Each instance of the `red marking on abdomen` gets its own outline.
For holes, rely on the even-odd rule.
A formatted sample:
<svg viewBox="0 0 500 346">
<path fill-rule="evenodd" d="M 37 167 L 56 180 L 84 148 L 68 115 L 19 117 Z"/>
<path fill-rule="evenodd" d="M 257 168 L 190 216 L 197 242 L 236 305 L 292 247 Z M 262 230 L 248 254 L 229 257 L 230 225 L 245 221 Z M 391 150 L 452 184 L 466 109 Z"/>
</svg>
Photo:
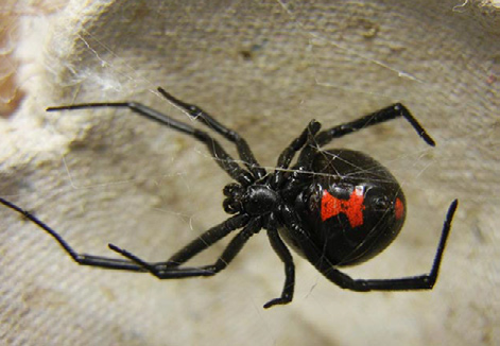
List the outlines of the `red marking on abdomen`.
<svg viewBox="0 0 500 346">
<path fill-rule="evenodd" d="M 333 196 L 326 190 L 324 189 L 321 204 L 321 214 L 322 222 L 343 212 L 347 217 L 352 228 L 363 224 L 363 210 L 365 209 L 363 192 L 363 188 L 357 187 L 351 194 L 349 200 L 339 199 Z"/>
<path fill-rule="evenodd" d="M 395 207 L 395 216 L 398 220 L 402 218 L 404 214 L 404 205 L 402 201 L 398 198 L 396 198 Z"/>
</svg>

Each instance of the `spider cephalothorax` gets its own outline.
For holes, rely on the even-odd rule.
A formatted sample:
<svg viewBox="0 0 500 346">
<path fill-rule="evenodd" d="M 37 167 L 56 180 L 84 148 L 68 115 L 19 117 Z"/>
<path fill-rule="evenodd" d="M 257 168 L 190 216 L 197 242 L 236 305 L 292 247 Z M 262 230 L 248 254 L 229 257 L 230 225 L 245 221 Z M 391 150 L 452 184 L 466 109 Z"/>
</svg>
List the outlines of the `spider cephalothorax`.
<svg viewBox="0 0 500 346">
<path fill-rule="evenodd" d="M 247 143 L 239 134 L 222 125 L 199 107 L 180 101 L 159 87 L 159 92 L 169 101 L 183 109 L 191 116 L 236 145 L 240 158 L 246 168 L 242 168 L 211 135 L 138 103 L 132 102 L 108 103 L 90 103 L 48 108 L 53 111 L 104 107 L 127 108 L 138 114 L 188 135 L 205 144 L 217 163 L 236 182 L 225 185 L 223 192 L 226 197 L 223 203 L 224 210 L 234 216 L 208 230 L 164 262 L 154 263 L 145 261 L 127 251 L 109 243 L 110 248 L 125 258 L 116 258 L 79 254 L 53 229 L 28 212 L 0 197 L 0 203 L 22 214 L 50 234 L 78 264 L 107 268 L 150 273 L 161 279 L 173 279 L 214 275 L 224 269 L 236 256 L 251 236 L 265 228 L 272 247 L 285 266 L 285 282 L 281 296 L 266 303 L 265 308 L 290 302 L 293 298 L 295 275 L 293 259 L 282 238 L 301 255 L 311 262 L 326 278 L 341 287 L 356 291 L 431 289 L 436 281 L 444 249 L 458 201 L 454 201 L 449 207 L 430 274 L 392 279 L 355 280 L 338 270 L 339 266 L 357 264 L 375 256 L 392 242 L 401 230 L 406 214 L 406 202 L 401 188 L 390 172 L 379 163 L 363 153 L 344 149 L 326 150 L 320 149 L 336 138 L 400 117 L 405 118 L 428 144 L 433 146 L 434 142 L 417 121 L 403 105 L 395 104 L 353 121 L 320 132 L 321 125 L 312 119 L 303 132 L 288 145 L 279 156 L 275 170 L 269 173 L 259 165 Z M 239 228 L 240 229 L 214 264 L 197 267 L 182 266 L 190 259 Z M 291 164 L 297 153 L 298 159 Z"/>
</svg>

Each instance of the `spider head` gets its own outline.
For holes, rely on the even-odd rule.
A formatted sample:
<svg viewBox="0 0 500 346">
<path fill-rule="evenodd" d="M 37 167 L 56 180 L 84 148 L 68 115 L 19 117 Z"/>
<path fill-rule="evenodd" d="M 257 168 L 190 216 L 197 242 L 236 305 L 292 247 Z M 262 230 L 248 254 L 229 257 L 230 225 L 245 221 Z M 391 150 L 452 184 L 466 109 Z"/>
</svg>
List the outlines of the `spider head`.
<svg viewBox="0 0 500 346">
<path fill-rule="evenodd" d="M 242 186 L 236 183 L 232 183 L 225 186 L 223 190 L 223 194 L 227 197 L 226 198 L 223 203 L 223 207 L 226 213 L 230 214 L 234 214 L 242 211 L 243 209 L 242 200 L 245 190 Z"/>
<path fill-rule="evenodd" d="M 280 196 L 268 186 L 264 185 L 256 184 L 245 187 L 235 183 L 232 183 L 224 187 L 223 192 L 226 197 L 223 203 L 224 210 L 229 214 L 233 214 L 242 212 L 251 215 L 264 215 L 276 210 L 280 202 Z"/>
</svg>

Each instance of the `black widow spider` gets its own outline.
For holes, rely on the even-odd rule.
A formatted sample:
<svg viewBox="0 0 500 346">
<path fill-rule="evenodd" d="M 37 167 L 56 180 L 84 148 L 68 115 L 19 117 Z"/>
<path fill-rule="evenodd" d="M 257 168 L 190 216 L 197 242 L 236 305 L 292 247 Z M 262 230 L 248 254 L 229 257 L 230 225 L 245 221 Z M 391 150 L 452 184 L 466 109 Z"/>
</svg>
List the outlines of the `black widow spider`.
<svg viewBox="0 0 500 346">
<path fill-rule="evenodd" d="M 111 258 L 77 253 L 56 231 L 27 211 L 2 198 L 1 203 L 18 212 L 50 234 L 78 264 L 128 271 L 148 272 L 162 280 L 214 275 L 224 269 L 236 256 L 251 236 L 265 228 L 272 247 L 285 266 L 285 281 L 281 296 L 266 303 L 264 308 L 292 302 L 295 279 L 294 263 L 290 252 L 282 239 L 310 262 L 328 279 L 340 287 L 356 291 L 381 290 L 385 291 L 431 289 L 436 281 L 442 257 L 458 201 L 452 201 L 447 214 L 431 271 L 424 275 L 392 279 L 353 279 L 336 268 L 356 264 L 372 258 L 388 246 L 399 233 L 406 215 L 405 198 L 399 185 L 391 173 L 376 161 L 363 153 L 346 149 L 320 150 L 333 139 L 403 116 L 427 144 L 434 146 L 434 141 L 404 106 L 398 103 L 358 119 L 320 132 L 320 123 L 312 119 L 303 132 L 286 147 L 280 155 L 274 172 L 269 173 L 259 165 L 246 141 L 237 133 L 224 126 L 199 107 L 183 102 L 159 87 L 158 92 L 173 104 L 185 110 L 187 114 L 235 144 L 239 155 L 247 170 L 241 168 L 212 136 L 189 125 L 173 119 L 150 108 L 136 102 L 108 103 L 90 103 L 47 108 L 47 112 L 102 107 L 124 108 L 186 134 L 205 144 L 216 162 L 237 183 L 230 183 L 222 190 L 226 198 L 223 203 L 224 210 L 233 216 L 208 230 L 164 262 L 153 263 L 145 261 L 125 250 L 109 243 L 110 248 L 122 255 L 124 259 Z M 232 232 L 241 228 L 214 264 L 197 267 L 180 266 Z M 298 152 L 298 157 L 294 165 L 290 167 L 292 160 Z"/>
</svg>

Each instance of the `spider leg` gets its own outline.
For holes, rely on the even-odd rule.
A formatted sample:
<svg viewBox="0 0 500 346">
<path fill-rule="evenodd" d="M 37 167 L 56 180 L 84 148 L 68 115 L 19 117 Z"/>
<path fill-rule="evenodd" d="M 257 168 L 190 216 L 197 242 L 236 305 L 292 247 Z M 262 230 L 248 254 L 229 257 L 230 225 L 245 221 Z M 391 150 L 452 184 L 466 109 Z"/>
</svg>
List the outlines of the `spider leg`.
<svg viewBox="0 0 500 346">
<path fill-rule="evenodd" d="M 153 109 L 139 103 L 131 102 L 110 102 L 105 103 L 90 103 L 53 107 L 46 108 L 48 112 L 68 110 L 95 108 L 127 108 L 136 113 L 149 119 L 167 126 L 177 131 L 187 134 L 206 145 L 212 156 L 222 169 L 234 179 L 246 186 L 253 182 L 253 177 L 246 171 L 241 168 L 234 160 L 222 147 L 219 142 L 206 133 L 195 128 L 189 125 L 176 120 Z"/>
<path fill-rule="evenodd" d="M 301 152 L 294 169 L 298 170 L 307 171 L 310 169 L 310 165 L 319 148 L 324 146 L 331 142 L 333 139 L 342 137 L 348 134 L 353 133 L 368 127 L 401 117 L 404 117 L 412 126 L 424 141 L 431 146 L 435 146 L 435 141 L 429 136 L 425 130 L 413 116 L 405 106 L 400 103 L 397 103 L 362 117 L 356 120 L 336 126 L 326 130 L 321 131 L 310 144 L 306 146 Z"/>
<path fill-rule="evenodd" d="M 21 214 L 26 218 L 44 230 L 54 238 L 74 261 L 81 265 L 85 265 L 117 270 L 123 270 L 141 272 L 149 271 L 143 264 L 139 264 L 137 260 L 130 260 L 113 258 L 77 253 L 58 233 L 35 216 L 27 211 L 0 197 L 0 203 L 13 210 Z M 222 223 L 213 227 L 175 254 L 166 262 L 160 264 L 164 266 L 176 266 L 188 260 L 194 256 L 212 245 L 234 230 L 242 227 L 248 223 L 249 217 L 246 215 L 237 215 L 228 219 Z"/>
<path fill-rule="evenodd" d="M 129 260 L 110 258 L 85 254 L 79 254 L 54 230 L 29 212 L 2 198 L 0 198 L 0 203 L 24 216 L 26 218 L 44 230 L 56 240 L 70 257 L 76 262 L 81 265 L 86 265 L 100 267 L 109 269 L 124 270 L 140 272 L 146 271 L 144 268 Z"/>
<path fill-rule="evenodd" d="M 447 213 L 438 247 L 436 252 L 431 271 L 427 274 L 417 276 L 391 279 L 370 279 L 366 280 L 360 279 L 354 279 L 338 270 L 326 261 L 321 259 L 313 263 L 318 270 L 332 282 L 343 288 L 355 291 L 369 291 L 373 290 L 390 291 L 432 289 L 437 279 L 443 254 L 450 230 L 452 220 L 458 204 L 458 200 L 454 200 L 451 204 Z"/>
<path fill-rule="evenodd" d="M 397 103 L 367 115 L 353 121 L 330 128 L 319 133 L 316 138 L 316 144 L 321 147 L 327 144 L 332 140 L 368 127 L 401 117 L 403 117 L 410 123 L 417 133 L 425 142 L 431 146 L 435 146 L 435 142 L 427 133 L 419 123 L 412 115 L 406 107 L 400 103 Z"/>
<path fill-rule="evenodd" d="M 262 228 L 260 217 L 253 219 L 232 239 L 216 262 L 210 265 L 195 267 L 170 267 L 168 262 L 152 263 L 146 262 L 131 253 L 112 244 L 108 245 L 111 249 L 117 252 L 160 279 L 173 279 L 203 276 L 212 276 L 225 269 L 230 262 L 235 258 L 251 236 L 258 232 Z"/>
<path fill-rule="evenodd" d="M 242 215 L 237 215 L 230 218 L 224 222 L 210 229 L 191 242 L 172 256 L 163 264 L 167 267 L 176 267 L 184 263 L 201 252 L 214 244 L 226 236 L 231 232 L 246 225 L 251 217 L 243 213 Z"/>
<path fill-rule="evenodd" d="M 290 252 L 284 242 L 280 238 L 276 227 L 273 225 L 267 228 L 267 232 L 271 245 L 284 264 L 285 266 L 285 281 L 283 289 L 280 297 L 271 300 L 264 305 L 266 309 L 276 305 L 280 305 L 287 304 L 291 302 L 293 298 L 295 281 L 295 268 L 292 256 Z"/>
<path fill-rule="evenodd" d="M 263 178 L 266 174 L 265 169 L 261 167 L 255 158 L 248 144 L 245 139 L 241 137 L 238 133 L 224 126 L 202 109 L 195 105 L 184 102 L 176 98 L 159 86 L 158 90 L 166 99 L 185 110 L 189 116 L 201 122 L 221 135 L 228 140 L 232 142 L 236 145 L 239 155 L 241 159 L 247 167 L 257 179 Z"/>
<path fill-rule="evenodd" d="M 285 148 L 280 155 L 277 162 L 277 166 L 271 182 L 273 188 L 279 188 L 284 181 L 284 174 L 286 169 L 288 169 L 291 161 L 297 152 L 304 147 L 309 139 L 315 136 L 320 129 L 321 128 L 321 124 L 315 120 L 311 120 L 306 129 Z"/>
</svg>

